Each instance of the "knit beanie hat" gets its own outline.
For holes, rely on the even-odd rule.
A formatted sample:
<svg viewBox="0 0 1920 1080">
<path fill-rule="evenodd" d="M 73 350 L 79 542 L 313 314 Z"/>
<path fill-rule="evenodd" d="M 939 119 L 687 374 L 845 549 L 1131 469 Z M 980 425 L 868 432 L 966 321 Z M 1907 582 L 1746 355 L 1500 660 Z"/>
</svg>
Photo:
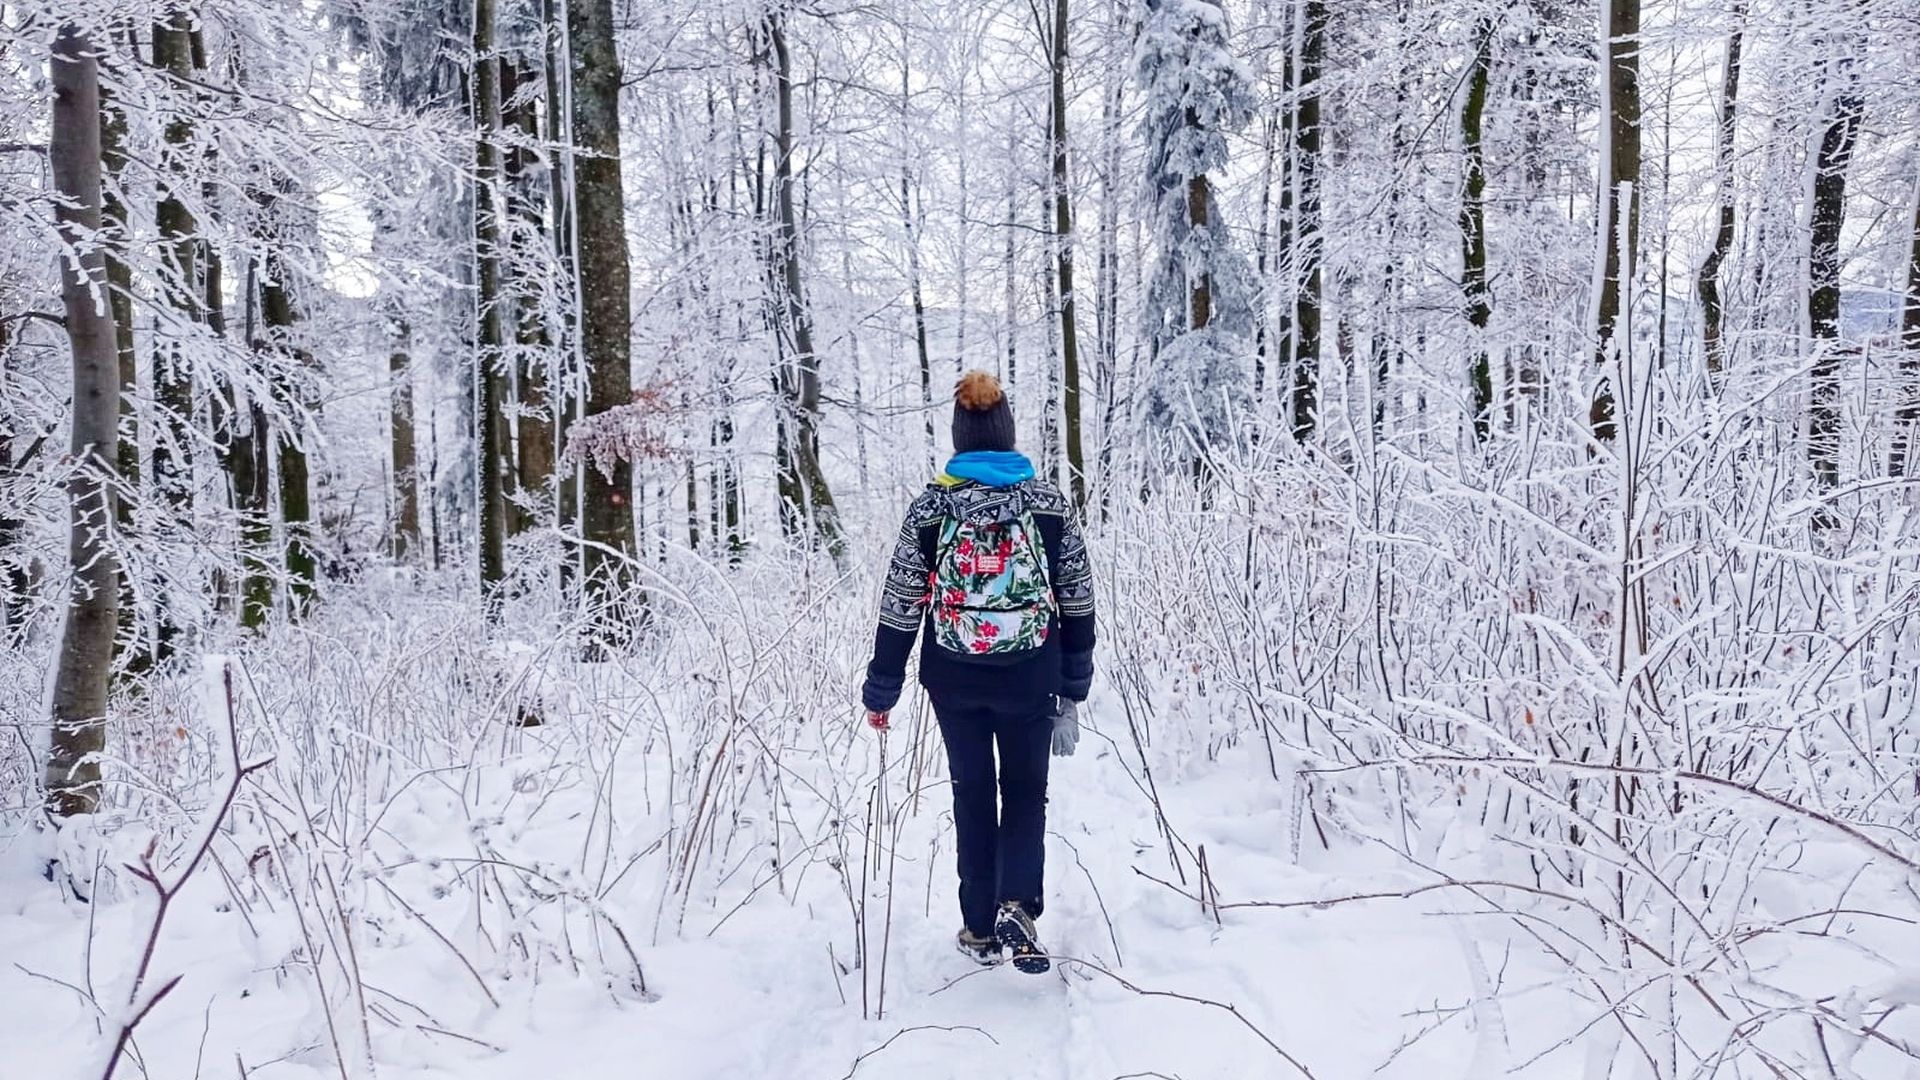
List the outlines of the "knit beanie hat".
<svg viewBox="0 0 1920 1080">
<path fill-rule="evenodd" d="M 986 371 L 972 370 L 963 375 L 956 386 L 952 422 L 952 441 L 956 453 L 975 451 L 1012 451 L 1015 443 L 1015 425 L 1010 406 L 998 380 Z"/>
</svg>

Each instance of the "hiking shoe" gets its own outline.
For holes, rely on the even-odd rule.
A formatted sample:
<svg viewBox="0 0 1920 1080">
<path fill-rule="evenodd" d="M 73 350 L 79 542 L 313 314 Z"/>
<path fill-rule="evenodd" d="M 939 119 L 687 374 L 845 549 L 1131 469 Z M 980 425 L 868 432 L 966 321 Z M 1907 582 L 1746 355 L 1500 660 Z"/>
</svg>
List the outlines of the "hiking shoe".
<svg viewBox="0 0 1920 1080">
<path fill-rule="evenodd" d="M 1038 939 L 1034 921 L 1018 901 L 1008 901 L 1002 904 L 996 918 L 995 935 L 999 944 L 1009 955 L 1016 970 L 1026 974 L 1043 974 L 1050 970 L 1050 961 Z"/>
<path fill-rule="evenodd" d="M 978 936 L 963 928 L 958 933 L 956 943 L 960 952 L 981 966 L 994 966 L 1001 962 L 1002 956 L 1001 944 L 996 938 L 989 936 Z"/>
</svg>

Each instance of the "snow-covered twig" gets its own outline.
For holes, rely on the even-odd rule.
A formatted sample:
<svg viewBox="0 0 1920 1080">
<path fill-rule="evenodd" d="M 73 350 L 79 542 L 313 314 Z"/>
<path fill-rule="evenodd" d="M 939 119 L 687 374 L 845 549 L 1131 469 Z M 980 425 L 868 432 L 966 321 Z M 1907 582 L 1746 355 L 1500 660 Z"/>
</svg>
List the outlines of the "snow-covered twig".
<svg viewBox="0 0 1920 1080">
<path fill-rule="evenodd" d="M 203 820 L 197 841 L 184 862 L 178 864 L 173 874 L 164 877 L 152 862 L 159 840 L 151 841 L 138 862 L 126 868 L 151 888 L 157 901 L 142 951 L 131 980 L 118 1031 L 99 1072 L 100 1080 L 111 1079 L 137 1028 L 149 1013 L 176 988 L 185 975 L 174 975 L 149 990 L 146 985 L 171 905 L 210 851 L 218 829 L 230 811 L 246 777 L 272 764 L 272 756 L 242 765 L 231 668 L 223 665 L 222 676 L 227 725 L 230 778 L 212 812 Z"/>
<path fill-rule="evenodd" d="M 925 1031 L 957 1032 L 962 1031 L 969 1031 L 980 1035 L 996 1045 L 1000 1043 L 988 1032 L 974 1025 L 916 1025 L 899 1030 L 879 1045 L 858 1055 L 842 1080 L 851 1080 L 865 1061 L 887 1049 L 900 1038 L 911 1033 Z"/>
<path fill-rule="evenodd" d="M 1315 1074 L 1262 1029 L 1251 1021 L 1234 1004 L 1174 991 L 1146 989 L 1094 962 L 1079 958 L 1055 955 L 1049 958 L 1055 963 L 1082 967 L 1104 976 L 1131 992 L 1142 997 L 1164 998 L 1184 1001 L 1226 1012 L 1264 1043 L 1298 1073 L 1309 1080 L 1316 1080 Z"/>
</svg>

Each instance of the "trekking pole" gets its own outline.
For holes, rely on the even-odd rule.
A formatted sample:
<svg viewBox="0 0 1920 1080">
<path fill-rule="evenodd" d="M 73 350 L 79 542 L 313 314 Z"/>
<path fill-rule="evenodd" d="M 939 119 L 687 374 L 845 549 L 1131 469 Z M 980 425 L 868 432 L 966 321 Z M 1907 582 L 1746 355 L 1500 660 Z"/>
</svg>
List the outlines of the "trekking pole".
<svg viewBox="0 0 1920 1080">
<path fill-rule="evenodd" d="M 888 729 L 881 729 L 879 743 L 879 773 L 876 783 L 877 821 L 871 823 L 876 840 L 876 856 L 884 856 L 887 865 L 885 909 L 882 931 L 875 1014 L 875 1020 L 884 1017 L 888 957 L 890 950 L 894 874 L 898 837 L 894 830 L 894 815 L 888 792 L 888 759 L 887 755 Z M 883 837 L 885 846 L 880 848 Z"/>
<path fill-rule="evenodd" d="M 888 762 L 888 729 L 882 727 L 879 731 L 878 745 L 879 767 L 875 782 L 874 812 L 875 820 L 870 823 L 870 833 L 873 838 L 872 851 L 876 861 L 883 853 L 882 839 L 883 835 L 882 827 L 888 816 L 887 780 Z"/>
</svg>

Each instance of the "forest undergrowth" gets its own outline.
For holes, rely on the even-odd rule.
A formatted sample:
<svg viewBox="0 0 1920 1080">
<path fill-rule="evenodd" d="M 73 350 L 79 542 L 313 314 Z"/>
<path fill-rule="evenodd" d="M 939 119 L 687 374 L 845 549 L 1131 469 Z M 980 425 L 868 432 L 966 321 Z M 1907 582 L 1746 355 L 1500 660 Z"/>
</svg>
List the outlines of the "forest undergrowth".
<svg viewBox="0 0 1920 1080">
<path fill-rule="evenodd" d="M 1607 1063 L 1596 1076 L 1884 1075 L 1920 1062 L 1919 986 L 1901 972 L 1920 923 L 1912 717 L 1920 550 L 1903 489 L 1869 486 L 1837 496 L 1844 527 L 1822 521 L 1736 418 L 1696 432 L 1647 431 L 1637 467 L 1553 445 L 1479 472 L 1430 465 L 1391 446 L 1343 464 L 1250 448 L 1207 464 L 1208 483 L 1134 494 L 1111 488 L 1094 529 L 1104 643 L 1091 723 L 1159 833 L 1133 871 L 1190 899 L 1193 920 L 1249 926 L 1288 908 L 1409 904 L 1495 935 L 1560 975 L 1488 996 L 1562 993 L 1583 1011 L 1567 1040 Z M 769 548 L 728 569 L 681 550 L 642 569 L 646 630 L 635 649 L 583 664 L 575 647 L 583 628 L 529 575 L 491 628 L 474 601 L 433 576 L 387 570 L 335 591 L 308 621 L 203 645 L 197 662 L 122 688 L 102 812 L 50 832 L 35 808 L 7 807 L 8 846 L 47 859 L 74 921 L 122 904 L 151 909 L 157 883 L 212 836 L 189 898 L 248 939 L 253 970 L 304 987 L 314 1008 L 300 1034 L 349 1077 L 417 1041 L 486 1043 L 484 1016 L 526 985 L 563 978 L 635 1004 L 672 992 L 648 981 L 649 952 L 712 935 L 745 910 L 780 905 L 809 910 L 849 1010 L 884 1013 L 888 957 L 926 945 L 892 938 L 901 852 L 950 831 L 937 735 L 915 699 L 888 747 L 858 722 L 853 690 L 864 664 L 874 577 Z M 1167 791 L 1197 794 L 1223 771 L 1260 782 L 1288 827 L 1255 842 L 1268 853 L 1337 870 L 1347 852 L 1390 852 L 1395 872 L 1347 892 L 1336 872 L 1312 895 L 1236 894 L 1232 864 L 1189 841 Z M 443 976 L 431 1005 L 381 987 L 382 955 L 427 951 Z M 90 971 L 103 1042 L 141 999 L 124 971 Z M 13 777 L 36 771 L 19 727 L 0 764 Z M 20 652 L 5 659 L 16 698 L 38 677 Z"/>
</svg>

